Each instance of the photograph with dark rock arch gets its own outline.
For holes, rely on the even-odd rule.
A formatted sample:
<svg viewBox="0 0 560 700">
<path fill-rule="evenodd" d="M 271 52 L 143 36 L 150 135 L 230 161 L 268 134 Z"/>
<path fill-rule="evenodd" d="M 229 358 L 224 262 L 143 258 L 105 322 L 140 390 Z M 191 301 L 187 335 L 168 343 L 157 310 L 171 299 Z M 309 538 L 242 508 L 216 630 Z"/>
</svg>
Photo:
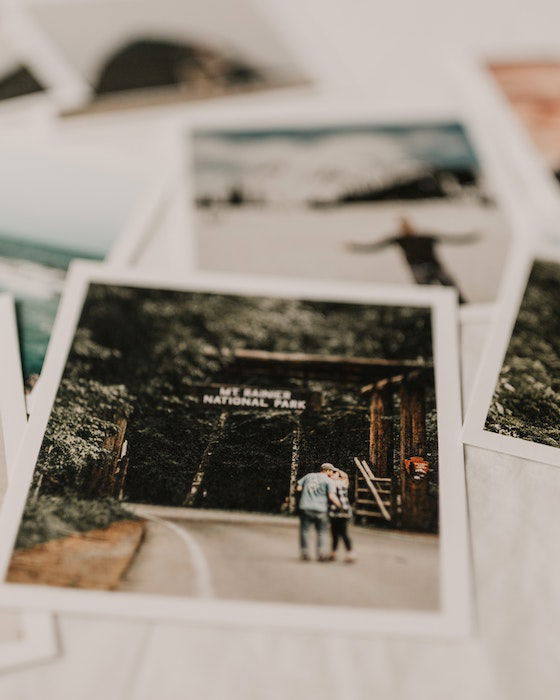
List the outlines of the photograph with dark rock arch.
<svg viewBox="0 0 560 700">
<path fill-rule="evenodd" d="M 63 2 L 36 4 L 29 9 L 30 18 L 81 81 L 89 96 L 64 110 L 68 115 L 210 99 L 309 84 L 311 78 L 291 53 L 288 39 L 280 35 L 277 27 L 252 0 L 241 0 L 233 4 L 227 0 L 105 0 L 79 3 Z"/>
<path fill-rule="evenodd" d="M 7 577 L 9 583 L 236 600 L 408 611 L 438 611 L 440 603 L 439 442 L 434 360 L 433 311 L 431 305 L 342 301 L 147 288 L 95 282 L 89 286 L 34 471 Z"/>
</svg>

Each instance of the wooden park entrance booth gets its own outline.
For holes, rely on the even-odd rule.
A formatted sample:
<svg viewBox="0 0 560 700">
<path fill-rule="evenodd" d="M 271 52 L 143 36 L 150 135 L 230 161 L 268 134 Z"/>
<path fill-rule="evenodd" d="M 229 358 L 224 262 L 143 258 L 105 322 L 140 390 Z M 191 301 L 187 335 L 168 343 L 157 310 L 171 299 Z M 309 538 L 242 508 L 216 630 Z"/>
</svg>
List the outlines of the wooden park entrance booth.
<svg viewBox="0 0 560 700">
<path fill-rule="evenodd" d="M 415 531 L 429 532 L 437 529 L 437 498 L 430 495 L 429 474 L 435 465 L 430 464 L 427 452 L 426 417 L 426 386 L 432 384 L 433 365 L 417 360 L 394 360 L 295 353 L 267 352 L 258 350 L 238 349 L 230 353 L 230 370 L 232 377 L 249 379 L 256 382 L 259 376 L 278 379 L 278 386 L 285 386 L 286 377 L 311 382 L 325 380 L 355 385 L 364 400 L 364 408 L 369 412 L 369 435 L 364 435 L 363 452 L 354 458 L 354 464 L 338 465 L 351 474 L 354 493 L 354 511 L 358 520 L 368 524 L 385 523 L 392 527 Z M 299 419 L 293 432 L 288 501 L 290 513 L 295 511 L 302 425 Z M 300 417 L 304 410 L 321 411 L 321 395 L 316 392 L 292 392 L 291 405 L 284 407 Z M 227 409 L 221 413 L 221 421 L 227 420 Z"/>
<path fill-rule="evenodd" d="M 348 464 L 335 464 L 350 474 L 354 510 L 357 522 L 370 525 L 383 524 L 389 527 L 421 532 L 435 532 L 437 528 L 437 496 L 430 493 L 430 474 L 437 466 L 431 456 L 427 454 L 426 411 L 427 388 L 433 384 L 433 370 L 430 364 L 414 360 L 395 360 L 237 349 L 223 352 L 227 360 L 220 383 L 188 387 L 188 394 L 202 407 L 215 411 L 214 426 L 183 502 L 184 507 L 195 507 L 214 453 L 224 437 L 228 416 L 235 411 L 274 411 L 291 413 L 293 422 L 290 464 L 286 464 L 286 513 L 296 513 L 296 482 L 302 474 L 300 458 L 304 413 L 323 411 L 321 391 L 307 389 L 320 387 L 321 381 L 343 385 L 358 394 L 357 410 L 366 412 L 369 419 L 369 434 L 364 432 L 362 445 Z M 114 442 L 114 455 L 103 471 L 108 494 L 121 499 L 126 490 L 126 427 L 120 422 Z M 298 380 L 299 388 L 285 389 L 289 380 Z M 305 471 L 321 466 L 304 464 Z"/>
</svg>

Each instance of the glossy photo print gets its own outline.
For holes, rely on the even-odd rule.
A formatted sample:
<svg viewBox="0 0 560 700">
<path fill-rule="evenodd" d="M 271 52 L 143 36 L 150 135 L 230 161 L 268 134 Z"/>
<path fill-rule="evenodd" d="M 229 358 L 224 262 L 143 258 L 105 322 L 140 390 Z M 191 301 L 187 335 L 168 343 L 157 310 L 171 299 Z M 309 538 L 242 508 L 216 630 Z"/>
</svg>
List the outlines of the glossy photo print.
<svg viewBox="0 0 560 700">
<path fill-rule="evenodd" d="M 74 96 L 68 87 L 66 108 L 69 113 L 90 113 L 187 101 L 197 101 L 306 85 L 310 78 L 290 50 L 288 38 L 280 33 L 279 24 L 263 14 L 261 3 L 244 0 L 232 3 L 227 0 L 105 0 L 101 2 L 51 2 L 31 4 L 26 13 L 28 21 L 44 38 L 42 50 L 37 52 L 36 61 L 49 60 L 60 79 L 74 84 Z"/>
<path fill-rule="evenodd" d="M 45 436 L 37 429 L 21 475 L 29 483 L 25 503 L 14 504 L 12 530 L 16 542 L 5 547 L 7 592 L 72 606 L 148 614 L 201 615 L 206 619 L 281 624 L 298 627 L 343 626 L 373 630 L 385 625 L 396 631 L 463 633 L 469 627 L 461 452 L 457 439 L 460 418 L 453 295 L 443 290 L 424 290 L 415 294 L 357 286 L 310 285 L 258 286 L 240 283 L 193 282 L 181 289 L 80 265 L 72 273 L 37 408 L 36 430 L 48 414 Z M 440 357 L 444 328 L 447 358 Z"/>
<path fill-rule="evenodd" d="M 324 124 L 325 122 L 278 126 L 195 126 L 187 135 L 187 231 L 191 244 L 191 261 L 194 269 L 332 279 L 377 283 L 411 283 L 455 288 L 462 304 L 486 303 L 495 300 L 513 234 L 486 164 L 477 151 L 466 125 L 458 121 L 437 119 L 377 121 L 365 119 Z"/>
<path fill-rule="evenodd" d="M 560 259 L 556 250 L 546 250 L 518 261 L 508 287 L 507 301 L 504 305 L 499 322 L 494 325 L 465 422 L 464 437 L 466 442 L 550 464 L 560 465 L 560 432 L 558 427 L 560 414 L 560 389 L 558 381 L 560 315 L 556 301 L 560 292 Z"/>
</svg>

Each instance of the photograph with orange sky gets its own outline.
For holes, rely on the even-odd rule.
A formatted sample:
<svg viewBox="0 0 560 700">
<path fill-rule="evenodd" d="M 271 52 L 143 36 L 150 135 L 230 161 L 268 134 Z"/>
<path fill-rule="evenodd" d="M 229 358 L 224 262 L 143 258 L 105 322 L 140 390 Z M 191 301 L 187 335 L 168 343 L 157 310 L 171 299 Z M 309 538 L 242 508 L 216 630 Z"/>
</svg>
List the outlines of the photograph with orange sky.
<svg viewBox="0 0 560 700">
<path fill-rule="evenodd" d="M 488 63 L 488 69 L 508 99 L 513 108 L 529 132 L 537 147 L 554 173 L 556 178 L 560 183 L 560 60 L 524 60 L 526 61 L 494 62 Z"/>
</svg>

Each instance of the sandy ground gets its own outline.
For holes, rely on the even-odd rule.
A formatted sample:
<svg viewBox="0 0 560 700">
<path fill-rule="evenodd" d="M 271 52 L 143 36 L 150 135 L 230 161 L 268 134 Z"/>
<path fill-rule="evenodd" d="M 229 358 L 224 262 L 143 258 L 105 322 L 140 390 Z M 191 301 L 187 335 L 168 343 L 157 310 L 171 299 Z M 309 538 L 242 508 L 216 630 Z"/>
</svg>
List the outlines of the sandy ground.
<svg viewBox="0 0 560 700">
<path fill-rule="evenodd" d="M 127 573 L 120 590 L 176 595 L 201 596 L 227 599 L 402 609 L 430 610 L 438 606 L 438 540 L 436 536 L 417 535 L 378 531 L 355 526 L 351 529 L 358 561 L 353 564 L 308 562 L 299 562 L 297 544 L 297 521 L 284 522 L 276 524 L 203 520 L 168 520 L 149 523 L 145 541 Z M 178 530 L 186 534 L 186 543 Z"/>
<path fill-rule="evenodd" d="M 15 550 L 11 558 L 6 580 L 13 583 L 36 584 L 87 589 L 112 590 L 117 586 L 133 558 L 142 540 L 145 528 L 143 521 L 121 520 L 106 527 L 51 540 L 26 549 Z"/>
<path fill-rule="evenodd" d="M 476 243 L 462 244 L 444 243 L 439 246 L 439 256 L 461 288 L 467 300 L 474 303 L 492 301 L 496 295 L 509 242 L 508 227 L 500 212 L 494 207 L 485 207 L 471 200 L 448 202 L 434 200 L 415 203 L 395 203 L 359 204 L 336 209 L 258 208 L 230 209 L 219 212 L 199 211 L 194 220 L 195 237 L 194 248 L 196 259 L 202 269 L 242 273 L 270 274 L 381 283 L 410 283 L 414 281 L 399 249 L 393 246 L 371 254 L 355 254 L 344 250 L 344 243 L 351 241 L 375 241 L 396 233 L 398 216 L 406 213 L 419 231 L 435 234 L 481 233 Z"/>
</svg>

